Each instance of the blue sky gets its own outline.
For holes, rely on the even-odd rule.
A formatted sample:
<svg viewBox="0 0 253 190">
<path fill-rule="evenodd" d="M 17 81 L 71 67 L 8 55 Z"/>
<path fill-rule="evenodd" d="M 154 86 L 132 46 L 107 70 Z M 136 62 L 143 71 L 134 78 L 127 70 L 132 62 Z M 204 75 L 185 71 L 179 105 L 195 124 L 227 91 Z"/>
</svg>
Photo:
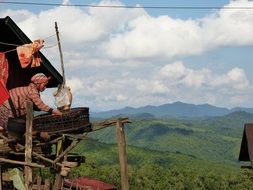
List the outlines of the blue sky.
<svg viewBox="0 0 253 190">
<path fill-rule="evenodd" d="M 32 41 L 38 38 L 45 38 L 45 47 L 56 43 L 56 37 L 46 38 L 54 33 L 54 22 L 57 21 L 61 35 L 67 82 L 74 94 L 73 106 L 88 106 L 94 111 L 117 109 L 127 106 L 138 107 L 148 105 L 158 105 L 179 101 L 196 104 L 208 103 L 213 105 L 231 108 L 236 106 L 253 107 L 253 76 L 252 72 L 253 62 L 253 9 L 127 9 L 45 6 L 37 6 L 5 4 L 0 4 L 0 17 L 10 16 Z M 35 2 L 50 3 L 57 3 L 134 6 L 134 5 L 168 7 L 177 6 L 220 7 L 253 7 L 253 2 L 245 0 L 227 1 L 223 0 L 155 1 L 148 0 L 144 1 L 77 1 L 73 0 L 65 1 L 44 1 Z M 61 73 L 60 66 L 59 53 L 57 47 L 41 50 Z M 49 89 L 42 96 L 53 105 L 52 92 L 56 89 Z"/>
</svg>

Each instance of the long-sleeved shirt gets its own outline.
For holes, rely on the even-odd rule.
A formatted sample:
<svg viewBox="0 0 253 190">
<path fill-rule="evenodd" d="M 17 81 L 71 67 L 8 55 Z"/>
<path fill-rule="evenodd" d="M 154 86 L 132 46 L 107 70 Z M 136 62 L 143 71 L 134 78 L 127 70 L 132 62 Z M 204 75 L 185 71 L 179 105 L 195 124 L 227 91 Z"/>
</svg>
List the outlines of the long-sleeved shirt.
<svg viewBox="0 0 253 190">
<path fill-rule="evenodd" d="M 20 116 L 26 114 L 26 102 L 28 101 L 32 101 L 35 107 L 37 107 L 39 110 L 47 112 L 50 110 L 50 107 L 44 103 L 40 97 L 39 91 L 37 89 L 35 85 L 36 84 L 30 83 L 29 86 L 21 87 L 19 87 L 12 89 L 9 91 L 11 99 L 12 99 L 14 106 L 15 107 L 17 116 Z"/>
</svg>

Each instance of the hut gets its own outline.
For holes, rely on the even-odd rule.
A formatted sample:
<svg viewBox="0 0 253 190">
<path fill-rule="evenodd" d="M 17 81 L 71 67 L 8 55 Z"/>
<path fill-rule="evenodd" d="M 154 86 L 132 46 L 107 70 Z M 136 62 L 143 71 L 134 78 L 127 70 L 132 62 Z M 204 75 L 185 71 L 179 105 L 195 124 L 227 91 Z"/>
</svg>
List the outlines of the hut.
<svg viewBox="0 0 253 190">
<path fill-rule="evenodd" d="M 31 175 L 33 168 L 49 168 L 55 172 L 55 178 L 54 189 L 59 189 L 62 185 L 62 179 L 72 167 L 75 167 L 84 161 L 84 157 L 77 155 L 69 155 L 69 153 L 77 144 L 82 138 L 74 136 L 91 130 L 91 125 L 89 121 L 89 108 L 75 108 L 64 112 L 61 117 L 57 117 L 50 115 L 44 115 L 32 118 L 33 105 L 31 105 L 27 113 L 26 124 L 26 134 L 17 139 L 12 139 L 10 136 L 0 132 L 0 190 L 8 188 L 9 182 L 11 179 L 8 172 L 11 168 L 24 168 L 26 189 L 41 189 L 41 185 L 45 189 L 50 189 L 51 185 L 41 180 L 40 176 L 38 176 L 33 180 Z M 41 60 L 39 67 L 32 67 L 29 65 L 24 68 L 21 67 L 20 60 L 17 53 L 17 47 L 32 43 L 32 42 L 9 16 L 0 19 L 0 53 L 8 63 L 5 70 L 8 70 L 8 77 L 5 83 L 5 89 L 6 91 L 16 87 L 27 86 L 30 82 L 32 76 L 37 73 L 43 73 L 46 75 L 51 77 L 47 86 L 48 88 L 57 87 L 58 85 L 63 83 L 63 78 L 43 54 L 39 50 L 38 55 Z M 47 132 L 51 136 L 50 141 L 45 141 L 38 136 L 32 136 L 32 129 L 37 132 Z M 52 146 L 56 146 L 56 152 L 52 152 Z M 71 136 L 64 136 L 65 133 Z M 18 184 L 22 186 L 24 184 L 20 183 Z"/>
<path fill-rule="evenodd" d="M 242 162 L 250 162 L 250 165 L 242 166 L 243 167 L 252 168 L 253 164 L 253 123 L 246 123 L 248 124 L 244 124 L 243 136 L 242 137 L 241 146 L 238 160 Z"/>
<path fill-rule="evenodd" d="M 5 189 L 12 189 L 7 186 L 2 186 L 4 181 L 11 180 L 3 174 L 9 168 L 18 166 L 24 168 L 25 172 L 25 189 L 42 189 L 46 190 L 53 189 L 62 189 L 64 184 L 64 178 L 72 167 L 80 166 L 78 164 L 85 162 L 84 156 L 74 155 L 69 154 L 72 149 L 82 140 L 84 139 L 87 133 L 105 128 L 109 126 L 116 125 L 117 141 L 119 149 L 119 154 L 121 177 L 122 189 L 129 189 L 128 178 L 127 173 L 126 146 L 124 134 L 124 124 L 131 122 L 126 118 L 121 118 L 104 121 L 91 124 L 89 118 L 89 108 L 84 107 L 73 108 L 64 112 L 62 116 L 57 118 L 51 115 L 44 115 L 33 118 L 32 114 L 26 118 L 26 128 L 25 141 L 14 142 L 17 146 L 21 150 L 17 152 L 9 146 L 13 141 L 7 137 L 0 133 L 0 190 Z M 64 84 L 64 79 L 41 52 L 38 52 L 42 60 L 41 65 L 37 67 L 22 68 L 16 51 L 16 47 L 24 44 L 28 44 L 32 42 L 14 22 L 9 16 L 0 19 L 0 53 L 4 53 L 9 63 L 9 71 L 6 86 L 7 90 L 17 87 L 28 85 L 32 76 L 37 73 L 43 73 L 51 78 L 47 86 L 49 88 L 56 87 L 60 84 Z M 32 173 L 32 168 L 44 168 L 49 167 L 51 172 L 55 173 L 53 184 L 50 183 L 48 179 L 44 180 L 38 175 L 33 178 Z M 48 132 L 53 138 L 46 142 L 42 142 L 36 137 L 32 137 L 31 132 L 32 128 L 40 132 Z M 104 189 L 116 189 L 111 185 L 107 186 L 108 184 L 96 181 L 90 184 L 90 180 L 82 179 L 81 182 L 85 181 L 85 185 L 93 186 L 97 189 L 98 185 L 102 184 Z M 51 151 L 51 146 L 55 146 L 55 151 Z M 32 113 L 32 106 L 26 106 L 31 108 L 28 113 Z"/>
<path fill-rule="evenodd" d="M 6 86 L 8 90 L 16 87 L 28 85 L 32 76 L 37 73 L 43 73 L 48 76 L 52 76 L 47 87 L 51 88 L 56 87 L 63 82 L 63 78 L 59 73 L 52 65 L 46 57 L 40 52 L 38 53 L 42 60 L 40 67 L 33 67 L 21 68 L 21 66 L 16 51 L 11 51 L 15 49 L 17 45 L 27 44 L 32 42 L 24 33 L 15 23 L 9 16 L 4 18 L 0 18 L 0 29 L 1 33 L 0 38 L 0 52 L 6 53 L 6 57 L 9 63 L 9 75 Z"/>
</svg>

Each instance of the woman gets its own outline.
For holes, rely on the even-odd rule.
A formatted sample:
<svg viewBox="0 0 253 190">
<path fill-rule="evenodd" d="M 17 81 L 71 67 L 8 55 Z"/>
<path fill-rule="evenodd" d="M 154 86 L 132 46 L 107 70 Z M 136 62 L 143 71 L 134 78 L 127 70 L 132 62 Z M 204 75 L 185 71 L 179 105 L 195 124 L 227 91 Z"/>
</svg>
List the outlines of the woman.
<svg viewBox="0 0 253 190">
<path fill-rule="evenodd" d="M 27 86 L 23 87 L 18 87 L 10 90 L 9 93 L 14 106 L 17 117 L 22 117 L 26 115 L 26 102 L 28 101 L 32 101 L 35 107 L 36 108 L 41 111 L 47 112 L 51 114 L 58 115 L 62 115 L 62 112 L 61 112 L 57 109 L 50 108 L 49 106 L 44 103 L 40 97 L 40 92 L 44 91 L 51 77 L 46 77 L 43 73 L 39 73 L 34 75 L 31 79 L 31 83 Z M 7 132 L 7 126 L 8 118 L 13 117 L 13 114 L 8 101 L 5 101 L 3 105 L 0 106 L 0 128 L 5 129 Z"/>
</svg>

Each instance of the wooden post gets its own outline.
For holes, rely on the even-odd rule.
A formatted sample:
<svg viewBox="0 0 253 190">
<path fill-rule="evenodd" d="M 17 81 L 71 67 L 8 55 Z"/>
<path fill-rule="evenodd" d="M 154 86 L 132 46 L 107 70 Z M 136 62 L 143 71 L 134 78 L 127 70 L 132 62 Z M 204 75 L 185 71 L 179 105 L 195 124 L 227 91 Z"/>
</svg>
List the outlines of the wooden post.
<svg viewBox="0 0 253 190">
<path fill-rule="evenodd" d="M 124 127 L 121 120 L 119 119 L 117 120 L 116 129 L 117 140 L 119 155 L 120 166 L 121 178 L 121 189 L 124 190 L 129 190 L 128 174 L 127 169 L 127 162 L 126 149 L 126 145 L 124 131 Z"/>
<path fill-rule="evenodd" d="M 51 184 L 49 180 L 50 179 L 46 179 L 44 185 L 44 190 L 50 190 L 51 188 Z"/>
<path fill-rule="evenodd" d="M 39 175 L 37 178 L 37 186 L 36 190 L 41 190 L 41 185 L 42 179 Z"/>
<path fill-rule="evenodd" d="M 63 177 L 60 175 L 60 170 L 58 170 L 58 174 L 57 172 L 56 176 L 53 189 L 56 190 L 61 190 L 62 188 Z"/>
<path fill-rule="evenodd" d="M 25 146 L 25 162 L 29 164 L 31 164 L 32 160 L 32 130 L 33 112 L 33 103 L 29 101 L 26 104 L 27 115 L 26 116 L 26 128 L 25 141 L 26 139 Z M 32 189 L 32 168 L 29 166 L 25 166 L 25 186 L 26 190 L 28 190 Z"/>
<path fill-rule="evenodd" d="M 56 177 L 55 175 L 55 179 L 53 187 L 54 190 L 60 190 L 62 189 L 63 179 L 63 178 L 60 173 L 61 173 L 61 168 L 58 167 Z M 57 149 L 59 149 L 59 150 L 58 154 L 60 153 L 60 155 L 62 154 L 63 150 L 63 140 L 59 140 L 61 141 L 58 141 L 57 145 Z M 59 155 L 57 155 L 57 157 L 55 161 L 54 161 L 55 163 L 60 161 L 62 157 L 59 158 Z M 58 157 L 59 159 L 57 159 Z M 62 143 L 59 143 L 60 142 Z M 61 147 L 58 147 L 59 146 Z"/>
<path fill-rule="evenodd" d="M 0 163 L 0 190 L 2 190 L 2 165 Z"/>
</svg>

